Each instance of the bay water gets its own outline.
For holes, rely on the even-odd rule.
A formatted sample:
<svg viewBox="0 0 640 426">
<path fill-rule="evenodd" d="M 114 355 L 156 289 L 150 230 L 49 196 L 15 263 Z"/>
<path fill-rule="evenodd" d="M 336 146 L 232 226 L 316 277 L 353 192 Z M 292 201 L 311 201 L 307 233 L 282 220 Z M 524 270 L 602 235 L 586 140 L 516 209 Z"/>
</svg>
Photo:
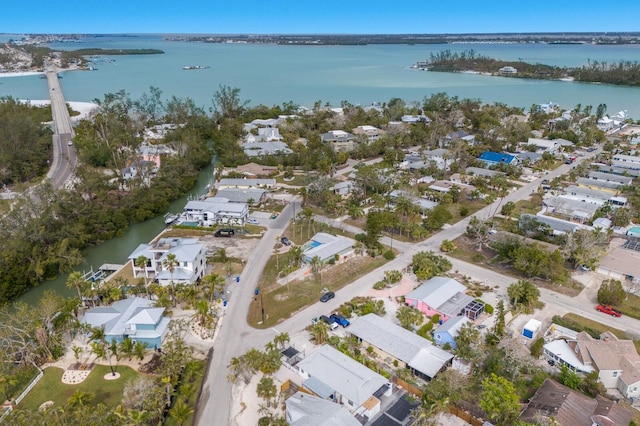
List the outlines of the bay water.
<svg viewBox="0 0 640 426">
<path fill-rule="evenodd" d="M 514 60 L 568 67 L 580 66 L 594 60 L 614 63 L 623 60 L 636 61 L 640 56 L 640 45 L 616 45 L 482 44 L 327 46 L 300 46 L 232 43 L 216 44 L 169 41 L 162 35 L 131 35 L 116 36 L 86 36 L 81 43 L 53 43 L 51 47 L 57 49 L 97 48 L 114 49 L 161 49 L 166 53 L 159 55 L 100 56 L 94 59 L 93 65 L 97 71 L 64 71 L 61 83 L 67 101 L 89 101 L 102 98 L 104 94 L 124 90 L 135 100 L 152 86 L 161 88 L 164 99 L 173 96 L 192 99 L 208 111 L 212 106 L 212 96 L 221 84 L 241 89 L 240 97 L 254 105 L 263 104 L 269 106 L 291 101 L 295 104 L 310 107 L 317 101 L 337 106 L 343 101 L 365 106 L 375 102 L 386 102 L 393 98 L 401 98 L 408 102 L 418 102 L 434 93 L 443 92 L 463 98 L 479 99 L 486 103 L 499 102 L 528 109 L 532 104 L 555 102 L 567 110 L 579 104 L 596 106 L 605 103 L 610 114 L 625 109 L 632 118 L 640 119 L 640 89 L 600 84 L 520 79 L 460 73 L 441 73 L 422 71 L 410 68 L 415 62 L 428 59 L 430 54 L 446 49 L 456 52 L 472 49 L 479 54 L 503 60 Z M 148 242 L 164 228 L 163 217 L 131 226 L 123 236 L 85 250 L 86 260 L 77 270 L 96 268 L 105 263 L 123 263 L 138 244 Z M 23 99 L 48 99 L 46 80 L 37 76 L 0 78 L 0 95 Z M 45 290 L 50 288 L 64 295 L 73 295 L 73 291 L 65 288 L 67 273 L 32 290 L 20 299 L 33 304 Z M 200 194 L 211 178 L 212 167 L 201 172 L 199 182 L 190 195 Z M 186 202 L 186 197 L 173 203 L 170 210 L 180 212 Z M 209 68 L 194 70 L 183 70 L 183 66 L 204 66 Z"/>
</svg>

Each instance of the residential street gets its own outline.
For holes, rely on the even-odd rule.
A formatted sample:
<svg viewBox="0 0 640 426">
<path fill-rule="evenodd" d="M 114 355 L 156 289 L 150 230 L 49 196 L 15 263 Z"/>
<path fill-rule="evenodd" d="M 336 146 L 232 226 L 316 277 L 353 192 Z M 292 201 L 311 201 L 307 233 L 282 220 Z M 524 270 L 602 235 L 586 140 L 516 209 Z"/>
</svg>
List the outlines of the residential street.
<svg viewBox="0 0 640 426">
<path fill-rule="evenodd" d="M 400 252 L 396 258 L 337 292 L 335 298 L 326 303 L 315 303 L 273 328 L 265 330 L 254 330 L 246 322 L 249 305 L 263 269 L 272 253 L 277 237 L 282 234 L 293 215 L 293 205 L 289 204 L 266 233 L 249 259 L 238 284 L 234 284 L 229 305 L 216 341 L 209 374 L 205 381 L 196 423 L 200 425 L 230 425 L 231 387 L 227 380 L 227 366 L 231 358 L 242 354 L 252 347 L 260 349 L 278 333 L 285 332 L 294 334 L 306 326 L 312 318 L 331 312 L 345 302 L 370 289 L 373 283 L 382 279 L 386 270 L 402 270 L 410 264 L 415 253 L 426 250 L 439 251 L 440 243 L 446 239 L 453 240 L 464 233 L 470 217 L 464 219 L 420 243 L 412 244 L 394 240 L 393 247 Z M 640 330 L 640 322 L 628 317 L 614 318 L 595 311 L 593 302 L 580 297 L 572 298 L 541 288 L 541 299 L 550 310 L 561 315 L 569 311 L 622 330 Z M 487 284 L 495 288 L 498 297 L 506 298 L 506 289 L 515 279 L 461 260 L 449 258 L 457 272 L 479 280 L 486 280 Z M 505 202 L 522 200 L 539 188 L 542 177 L 514 190 L 503 199 L 496 201 L 473 215 L 484 220 L 495 213 Z M 332 219 L 316 217 L 318 221 L 326 222 L 350 232 L 361 232 L 358 228 Z M 569 171 L 574 165 L 563 165 L 543 176 L 550 180 Z M 579 162 L 587 160 L 600 151 L 596 150 L 580 158 Z M 300 202 L 295 202 L 295 211 L 300 212 Z M 384 238 L 383 243 L 390 244 L 390 239 Z"/>
</svg>

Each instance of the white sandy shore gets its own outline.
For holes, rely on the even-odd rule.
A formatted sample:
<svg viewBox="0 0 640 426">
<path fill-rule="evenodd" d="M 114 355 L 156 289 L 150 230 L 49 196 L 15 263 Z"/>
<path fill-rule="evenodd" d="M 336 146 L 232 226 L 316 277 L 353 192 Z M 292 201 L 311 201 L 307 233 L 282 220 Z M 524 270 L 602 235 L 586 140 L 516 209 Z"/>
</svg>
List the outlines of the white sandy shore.
<svg viewBox="0 0 640 426">
<path fill-rule="evenodd" d="M 16 72 L 0 72 L 0 78 L 16 77 L 20 77 L 38 75 L 44 75 L 44 72 L 40 71 L 18 71 Z"/>
<path fill-rule="evenodd" d="M 81 114 L 76 116 L 71 117 L 72 121 L 77 121 L 81 120 L 90 116 L 92 112 L 99 108 L 99 105 L 89 102 L 82 102 L 68 101 L 69 106 L 75 111 L 79 112 Z M 27 103 L 33 106 L 43 106 L 50 105 L 50 100 L 21 100 L 21 102 Z"/>
</svg>

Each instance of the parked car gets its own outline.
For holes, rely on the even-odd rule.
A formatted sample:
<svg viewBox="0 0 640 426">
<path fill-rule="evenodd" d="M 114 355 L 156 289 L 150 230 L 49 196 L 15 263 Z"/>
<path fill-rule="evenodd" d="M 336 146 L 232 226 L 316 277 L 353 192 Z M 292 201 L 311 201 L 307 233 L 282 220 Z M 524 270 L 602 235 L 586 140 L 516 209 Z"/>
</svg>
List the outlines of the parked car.
<svg viewBox="0 0 640 426">
<path fill-rule="evenodd" d="M 217 230 L 214 235 L 216 237 L 232 237 L 235 233 L 236 232 L 232 229 L 228 228 L 222 228 L 218 230 Z"/>
<path fill-rule="evenodd" d="M 596 310 L 603 313 L 608 314 L 615 317 L 621 317 L 622 313 L 611 306 L 607 305 L 600 305 L 600 304 L 596 306 Z"/>
<path fill-rule="evenodd" d="M 280 241 L 281 241 L 282 244 L 288 246 L 292 245 L 292 243 L 288 238 L 284 237 L 282 237 Z"/>
<path fill-rule="evenodd" d="M 338 327 L 338 325 L 335 320 L 325 315 L 321 315 L 319 319 L 322 321 L 324 321 L 332 330 Z"/>
<path fill-rule="evenodd" d="M 331 314 L 330 317 L 333 320 L 344 328 L 350 325 L 350 323 L 348 319 L 341 315 L 337 314 Z"/>
<path fill-rule="evenodd" d="M 335 293 L 333 292 L 325 292 L 320 298 L 320 302 L 327 302 L 335 297 Z"/>
<path fill-rule="evenodd" d="M 247 221 L 247 223 L 252 224 L 258 225 L 260 222 L 256 219 L 252 218 L 248 218 Z"/>
</svg>

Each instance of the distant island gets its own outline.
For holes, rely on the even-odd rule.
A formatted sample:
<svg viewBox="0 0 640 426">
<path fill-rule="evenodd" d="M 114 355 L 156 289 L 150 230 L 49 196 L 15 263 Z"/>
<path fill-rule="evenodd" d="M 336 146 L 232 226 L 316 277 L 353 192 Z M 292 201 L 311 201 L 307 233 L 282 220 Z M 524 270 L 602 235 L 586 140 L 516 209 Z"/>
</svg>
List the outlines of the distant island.
<svg viewBox="0 0 640 426">
<path fill-rule="evenodd" d="M 291 34 L 287 35 L 277 34 L 243 34 L 177 35 L 167 36 L 165 40 L 183 42 L 268 44 L 297 45 L 357 45 L 380 44 L 437 44 L 490 43 L 534 43 L 557 44 L 640 44 L 640 32 L 603 33 L 592 32 L 590 33 L 508 33 L 486 34 L 319 34 Z"/>
<path fill-rule="evenodd" d="M 435 54 L 431 54 L 429 60 L 416 62 L 412 67 L 423 70 L 445 72 L 461 72 L 505 76 L 505 77 L 590 82 L 629 86 L 640 86 L 640 62 L 622 61 L 611 64 L 604 62 L 589 60 L 587 65 L 575 68 L 560 67 L 543 64 L 532 64 L 522 61 L 506 61 L 476 54 L 474 50 L 468 50 L 458 53 L 454 53 L 449 50 L 444 50 Z"/>
<path fill-rule="evenodd" d="M 7 43 L 3 45 L 0 43 L 0 72 L 42 71 L 47 66 L 53 66 L 59 69 L 93 69 L 93 67 L 89 67 L 87 63 L 86 57 L 91 56 L 136 55 L 164 54 L 164 51 L 157 49 L 111 49 L 89 48 L 65 51 L 56 50 L 36 44 L 25 44 Z"/>
</svg>

